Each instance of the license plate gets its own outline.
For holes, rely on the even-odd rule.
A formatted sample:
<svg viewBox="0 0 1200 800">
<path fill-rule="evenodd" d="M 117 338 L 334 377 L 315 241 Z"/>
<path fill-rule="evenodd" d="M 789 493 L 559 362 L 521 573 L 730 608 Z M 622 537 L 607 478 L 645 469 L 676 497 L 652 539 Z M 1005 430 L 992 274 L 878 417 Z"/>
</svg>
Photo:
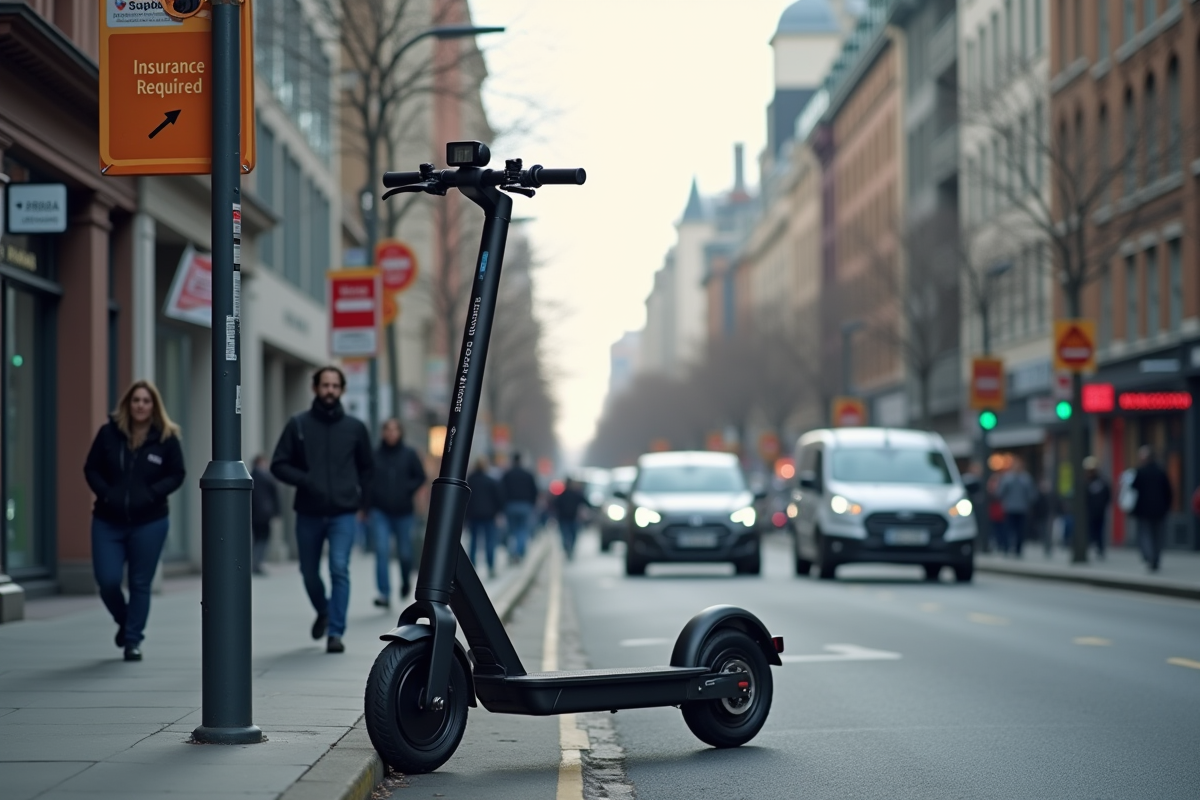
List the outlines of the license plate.
<svg viewBox="0 0 1200 800">
<path fill-rule="evenodd" d="M 911 528 L 893 528 L 885 531 L 884 535 L 884 539 L 887 544 L 896 545 L 917 546 L 929 544 L 930 534 L 928 530 Z"/>
<path fill-rule="evenodd" d="M 680 548 L 711 548 L 716 547 L 718 538 L 716 532 L 680 532 L 676 538 L 676 545 Z"/>
</svg>

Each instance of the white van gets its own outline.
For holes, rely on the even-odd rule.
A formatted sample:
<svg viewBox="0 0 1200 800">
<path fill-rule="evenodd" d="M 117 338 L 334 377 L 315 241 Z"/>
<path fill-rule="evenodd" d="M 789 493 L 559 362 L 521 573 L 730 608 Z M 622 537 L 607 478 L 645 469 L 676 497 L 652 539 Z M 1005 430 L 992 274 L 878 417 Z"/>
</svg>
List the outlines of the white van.
<svg viewBox="0 0 1200 800">
<path fill-rule="evenodd" d="M 847 428 L 811 431 L 800 438 L 795 448 L 796 478 L 788 511 L 795 534 L 795 567 L 798 575 L 807 575 L 815 564 L 822 579 L 834 579 L 837 565 L 858 562 L 923 564 L 927 580 L 938 580 L 942 567 L 951 566 L 959 582 L 972 580 L 976 533 L 976 518 L 961 477 L 945 441 L 937 433 L 889 428 Z"/>
</svg>

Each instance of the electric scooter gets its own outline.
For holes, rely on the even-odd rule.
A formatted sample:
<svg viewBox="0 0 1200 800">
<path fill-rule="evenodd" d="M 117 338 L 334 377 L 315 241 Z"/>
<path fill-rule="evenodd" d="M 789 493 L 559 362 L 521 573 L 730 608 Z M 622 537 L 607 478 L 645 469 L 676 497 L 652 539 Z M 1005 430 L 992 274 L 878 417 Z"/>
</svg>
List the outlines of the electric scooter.
<svg viewBox="0 0 1200 800">
<path fill-rule="evenodd" d="M 373 664 L 365 691 L 365 716 L 370 739 L 385 762 L 401 772 L 416 774 L 434 771 L 452 757 L 464 734 L 469 707 L 483 706 L 493 713 L 543 715 L 667 706 L 680 706 L 687 725 L 698 738 L 714 747 L 735 747 L 752 740 L 766 721 L 773 694 L 771 665 L 781 666 L 782 637 L 772 637 L 761 621 L 748 611 L 731 606 L 712 606 L 690 619 L 676 641 L 668 667 L 527 673 L 460 540 L 470 493 L 466 479 L 512 206 L 508 192 L 533 197 L 536 189 L 549 184 L 582 185 L 587 177 L 581 169 L 523 168 L 521 159 L 507 160 L 504 170 L 486 169 L 491 155 L 485 143 L 466 141 L 447 144 L 447 170 L 421 163 L 419 172 L 388 172 L 383 176 L 384 200 L 407 191 L 443 196 L 454 187 L 483 210 L 485 219 L 453 389 L 439 477 L 432 484 L 425 541 L 412 604 L 401 613 L 396 627 L 379 638 L 388 643 Z M 469 651 L 456 639 L 456 624 L 461 624 Z"/>
</svg>

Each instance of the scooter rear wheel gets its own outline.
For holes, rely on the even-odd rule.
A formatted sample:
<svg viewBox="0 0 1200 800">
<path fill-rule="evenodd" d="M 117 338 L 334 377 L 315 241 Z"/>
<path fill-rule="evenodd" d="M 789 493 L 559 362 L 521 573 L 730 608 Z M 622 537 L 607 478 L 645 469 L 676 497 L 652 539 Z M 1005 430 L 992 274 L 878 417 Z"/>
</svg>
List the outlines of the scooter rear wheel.
<svg viewBox="0 0 1200 800">
<path fill-rule="evenodd" d="M 370 740 L 384 761 L 394 769 L 409 774 L 420 774 L 433 771 L 446 762 L 456 750 L 465 731 L 469 699 L 468 682 L 462 666 L 457 658 L 451 659 L 448 698 L 441 711 L 424 710 L 419 706 L 428 670 L 431 638 L 415 642 L 392 641 L 377 657 L 367 682 L 365 700 L 365 718 Z"/>
<path fill-rule="evenodd" d="M 705 743 L 720 748 L 737 747 L 753 739 L 765 722 L 769 712 L 773 693 L 773 685 L 770 665 L 758 644 L 744 632 L 731 628 L 722 628 L 712 632 L 701 649 L 698 665 L 708 667 L 712 672 L 744 673 L 750 685 L 746 697 L 706 701 L 687 701 L 681 707 L 684 719 L 690 730 Z"/>
</svg>

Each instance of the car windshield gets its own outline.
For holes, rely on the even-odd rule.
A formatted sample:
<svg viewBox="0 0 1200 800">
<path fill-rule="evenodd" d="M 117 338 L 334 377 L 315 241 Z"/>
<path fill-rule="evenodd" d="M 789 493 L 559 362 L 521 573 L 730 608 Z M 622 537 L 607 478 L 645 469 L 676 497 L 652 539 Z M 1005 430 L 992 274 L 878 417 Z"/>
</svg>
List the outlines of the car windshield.
<svg viewBox="0 0 1200 800">
<path fill-rule="evenodd" d="M 643 468 L 638 476 L 636 489 L 640 492 L 655 493 L 715 492 L 726 493 L 745 491 L 745 483 L 740 471 L 733 467 L 709 465 L 678 465 L 647 468 Z"/>
<path fill-rule="evenodd" d="M 938 484 L 944 485 L 953 483 L 951 473 L 942 454 L 936 451 L 908 448 L 881 447 L 877 448 L 849 448 L 835 450 L 832 455 L 832 479 L 840 481 L 855 483 Z"/>
</svg>

